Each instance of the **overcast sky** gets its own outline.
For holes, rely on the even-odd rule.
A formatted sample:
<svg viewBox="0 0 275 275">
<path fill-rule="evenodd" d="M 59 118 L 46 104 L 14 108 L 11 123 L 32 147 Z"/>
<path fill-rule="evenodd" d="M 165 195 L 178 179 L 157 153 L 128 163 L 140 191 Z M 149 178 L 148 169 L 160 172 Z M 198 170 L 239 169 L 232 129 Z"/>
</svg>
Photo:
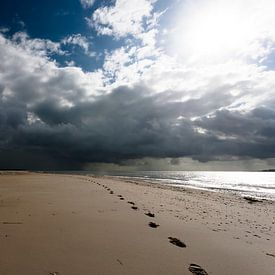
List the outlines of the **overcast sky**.
<svg viewBox="0 0 275 275">
<path fill-rule="evenodd" d="M 89 0 L 27 1 L 10 0 L 0 3 L 0 168 L 55 169 L 160 169 L 253 170 L 275 167 L 275 0 L 116 0 L 111 1 Z"/>
</svg>

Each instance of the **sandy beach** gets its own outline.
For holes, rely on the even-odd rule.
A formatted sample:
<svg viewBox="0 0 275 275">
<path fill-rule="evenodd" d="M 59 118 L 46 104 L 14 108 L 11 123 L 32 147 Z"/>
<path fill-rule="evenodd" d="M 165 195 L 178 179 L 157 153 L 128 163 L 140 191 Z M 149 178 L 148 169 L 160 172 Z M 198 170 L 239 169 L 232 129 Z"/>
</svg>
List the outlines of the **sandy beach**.
<svg viewBox="0 0 275 275">
<path fill-rule="evenodd" d="M 254 275 L 275 274 L 275 202 L 269 201 L 252 202 L 231 194 L 213 193 L 205 191 L 167 187 L 159 185 L 107 177 L 34 173 L 3 173 L 0 177 L 0 275 L 9 275 L 55 274 L 62 275 L 100 274 L 211 274 L 216 275 L 249 274 Z"/>
</svg>

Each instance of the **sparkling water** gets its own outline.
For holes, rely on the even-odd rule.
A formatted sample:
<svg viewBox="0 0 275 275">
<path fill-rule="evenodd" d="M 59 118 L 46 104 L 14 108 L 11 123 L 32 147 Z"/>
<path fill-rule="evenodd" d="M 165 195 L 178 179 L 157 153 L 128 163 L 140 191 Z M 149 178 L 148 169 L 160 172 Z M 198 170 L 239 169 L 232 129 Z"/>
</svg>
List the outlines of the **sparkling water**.
<svg viewBox="0 0 275 275">
<path fill-rule="evenodd" d="M 159 182 L 165 184 L 182 187 L 189 187 L 208 190 L 226 192 L 234 192 L 242 195 L 275 200 L 275 172 L 244 172 L 198 171 L 139 171 L 137 172 L 105 172 L 101 174 L 116 176 L 133 178 Z"/>
</svg>

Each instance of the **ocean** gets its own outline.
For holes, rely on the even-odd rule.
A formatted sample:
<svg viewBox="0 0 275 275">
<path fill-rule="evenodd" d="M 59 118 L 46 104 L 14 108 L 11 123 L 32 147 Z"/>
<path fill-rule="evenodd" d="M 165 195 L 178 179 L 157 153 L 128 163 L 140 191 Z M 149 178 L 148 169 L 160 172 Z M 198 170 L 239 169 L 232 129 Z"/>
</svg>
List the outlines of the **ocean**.
<svg viewBox="0 0 275 275">
<path fill-rule="evenodd" d="M 182 187 L 188 187 L 213 191 L 216 192 L 227 192 L 236 193 L 242 196 L 248 196 L 265 199 L 275 200 L 275 172 L 244 172 L 200 171 L 137 171 L 135 172 L 102 172 L 97 174 L 144 180 L 161 183 L 167 185 Z M 95 174 L 95 171 L 90 173 Z"/>
</svg>

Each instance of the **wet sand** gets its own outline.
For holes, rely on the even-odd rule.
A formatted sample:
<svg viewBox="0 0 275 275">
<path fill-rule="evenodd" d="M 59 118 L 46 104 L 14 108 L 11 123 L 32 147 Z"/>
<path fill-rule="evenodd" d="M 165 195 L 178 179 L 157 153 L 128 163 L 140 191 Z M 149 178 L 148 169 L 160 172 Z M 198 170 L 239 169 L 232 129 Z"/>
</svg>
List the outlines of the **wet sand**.
<svg viewBox="0 0 275 275">
<path fill-rule="evenodd" d="M 232 195 L 188 189 L 183 190 L 140 182 L 103 177 L 94 177 L 30 173 L 1 173 L 0 182 L 0 275 L 16 274 L 23 275 L 42 274 L 74 275 L 89 274 L 222 274 L 275 274 L 275 203 L 270 201 L 254 202 Z"/>
</svg>

